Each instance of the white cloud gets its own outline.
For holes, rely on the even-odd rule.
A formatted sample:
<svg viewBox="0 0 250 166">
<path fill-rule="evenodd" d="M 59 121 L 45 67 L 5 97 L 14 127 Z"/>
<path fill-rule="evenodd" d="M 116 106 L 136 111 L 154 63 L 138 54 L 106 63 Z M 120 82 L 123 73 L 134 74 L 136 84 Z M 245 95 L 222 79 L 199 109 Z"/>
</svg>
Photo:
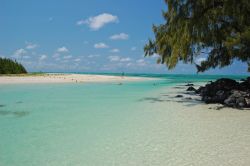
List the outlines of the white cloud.
<svg viewBox="0 0 250 166">
<path fill-rule="evenodd" d="M 24 55 L 23 58 L 25 59 L 29 59 L 31 57 L 27 55 Z"/>
<path fill-rule="evenodd" d="M 80 62 L 82 60 L 79 58 L 74 59 L 75 62 Z"/>
<path fill-rule="evenodd" d="M 60 61 L 63 63 L 68 63 L 70 61 L 67 59 Z"/>
<path fill-rule="evenodd" d="M 96 48 L 108 48 L 109 46 L 104 43 L 100 42 L 102 43 L 97 43 L 93 46 Z"/>
<path fill-rule="evenodd" d="M 87 21 L 85 20 L 80 20 L 76 22 L 76 25 L 80 25 L 87 24 Z"/>
<path fill-rule="evenodd" d="M 30 42 L 26 42 L 26 49 L 30 49 L 28 50 L 34 49 L 38 47 L 38 45 Z"/>
<path fill-rule="evenodd" d="M 151 57 L 156 58 L 157 58 L 161 55 L 154 53 L 155 54 L 151 55 Z M 144 54 L 143 56 L 145 56 Z"/>
<path fill-rule="evenodd" d="M 194 61 L 198 64 L 201 64 L 201 62 L 206 60 L 206 58 L 202 57 L 198 58 Z"/>
<path fill-rule="evenodd" d="M 63 52 L 61 53 L 65 52 L 69 52 L 69 50 L 64 46 L 59 48 L 58 47 L 57 52 Z"/>
<path fill-rule="evenodd" d="M 71 59 L 72 57 L 72 55 L 68 55 L 63 57 L 65 59 Z"/>
<path fill-rule="evenodd" d="M 118 56 L 109 56 L 108 59 L 112 62 L 121 60 L 120 59 L 120 57 Z"/>
<path fill-rule="evenodd" d="M 17 49 L 14 53 L 12 57 L 17 58 L 19 58 L 27 53 L 27 51 L 25 49 L 21 48 L 19 49 Z"/>
<path fill-rule="evenodd" d="M 120 62 L 127 62 L 131 61 L 131 58 L 127 57 L 128 58 L 122 58 L 121 57 Z"/>
<path fill-rule="evenodd" d="M 135 47 L 131 47 L 131 51 L 135 51 L 137 48 Z"/>
<path fill-rule="evenodd" d="M 131 58 L 127 57 L 121 58 L 123 57 L 117 56 L 109 56 L 108 59 L 112 62 L 127 62 L 131 61 Z"/>
<path fill-rule="evenodd" d="M 61 56 L 60 55 L 59 53 L 56 53 L 52 55 L 53 58 L 57 58 Z"/>
<path fill-rule="evenodd" d="M 61 59 L 62 58 L 58 57 L 54 59 L 57 61 L 60 61 Z"/>
<path fill-rule="evenodd" d="M 144 59 L 140 59 L 135 62 L 140 63 L 146 62 L 144 60 Z"/>
<path fill-rule="evenodd" d="M 115 49 L 110 50 L 110 52 L 115 53 L 116 53 L 120 52 L 120 50 L 115 48 Z"/>
<path fill-rule="evenodd" d="M 81 20 L 77 21 L 77 23 L 75 24 L 80 25 L 86 24 L 88 25 L 90 29 L 94 30 L 98 30 L 104 26 L 105 25 L 109 23 L 113 23 L 118 22 L 118 17 L 114 15 L 107 13 L 103 13 L 101 14 L 93 17 L 89 17 L 89 18 L 85 20 Z"/>
<path fill-rule="evenodd" d="M 47 59 L 47 55 L 44 54 L 40 56 L 39 61 L 43 61 L 43 60 Z"/>
<path fill-rule="evenodd" d="M 21 49 L 16 50 L 14 54 L 14 55 L 21 56 L 19 55 L 24 55 L 27 51 L 25 49 L 21 48 Z"/>
<path fill-rule="evenodd" d="M 136 61 L 137 65 L 141 66 L 145 66 L 146 64 L 145 60 L 144 59 L 140 59 Z"/>
<path fill-rule="evenodd" d="M 129 62 L 131 63 L 127 63 L 126 66 L 128 66 L 128 67 L 133 65 L 133 63 Z"/>
<path fill-rule="evenodd" d="M 110 39 L 115 40 L 127 40 L 129 37 L 129 35 L 125 33 L 121 33 L 119 34 L 115 34 L 111 36 L 110 35 Z"/>
<path fill-rule="evenodd" d="M 97 54 L 93 54 L 86 56 L 89 58 L 93 58 L 101 56 Z"/>
</svg>

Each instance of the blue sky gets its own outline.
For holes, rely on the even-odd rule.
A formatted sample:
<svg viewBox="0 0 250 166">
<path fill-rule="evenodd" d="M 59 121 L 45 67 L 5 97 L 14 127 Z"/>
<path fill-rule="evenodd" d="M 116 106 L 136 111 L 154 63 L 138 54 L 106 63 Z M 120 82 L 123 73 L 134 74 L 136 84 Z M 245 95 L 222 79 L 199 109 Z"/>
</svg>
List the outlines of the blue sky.
<svg viewBox="0 0 250 166">
<path fill-rule="evenodd" d="M 16 59 L 23 64 L 31 72 L 35 71 L 60 72 L 122 72 L 145 73 L 189 73 L 191 74 L 196 72 L 194 65 L 187 65 L 180 63 L 174 70 L 168 71 L 165 65 L 156 65 L 156 57 L 146 58 L 143 57 L 143 48 L 148 38 L 153 37 L 152 28 L 152 24 L 159 24 L 164 22 L 161 11 L 167 9 L 164 0 L 148 0 L 144 1 L 134 0 L 129 0 L 125 1 L 119 0 L 62 0 L 58 1 L 54 0 L 27 0 L 23 1 L 17 0 L 0 0 L 0 56 Z M 210 70 L 205 74 L 247 74 L 246 69 L 246 65 L 236 61 L 232 66 L 222 69 Z M 196 60 L 202 60 L 202 57 Z"/>
</svg>

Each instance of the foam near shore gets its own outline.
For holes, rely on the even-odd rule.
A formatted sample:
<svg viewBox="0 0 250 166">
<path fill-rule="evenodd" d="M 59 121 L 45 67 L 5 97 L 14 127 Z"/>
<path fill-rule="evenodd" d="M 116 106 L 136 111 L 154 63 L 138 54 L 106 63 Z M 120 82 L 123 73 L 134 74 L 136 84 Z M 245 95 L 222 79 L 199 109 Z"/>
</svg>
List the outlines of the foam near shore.
<svg viewBox="0 0 250 166">
<path fill-rule="evenodd" d="M 135 81 L 150 80 L 150 78 L 136 77 L 118 76 L 98 75 L 78 74 L 43 74 L 39 75 L 12 75 L 14 76 L 8 75 L 4 76 L 0 76 L 0 84 L 14 84 L 33 83 L 75 83 L 94 82 L 114 82 L 131 81 Z"/>
</svg>

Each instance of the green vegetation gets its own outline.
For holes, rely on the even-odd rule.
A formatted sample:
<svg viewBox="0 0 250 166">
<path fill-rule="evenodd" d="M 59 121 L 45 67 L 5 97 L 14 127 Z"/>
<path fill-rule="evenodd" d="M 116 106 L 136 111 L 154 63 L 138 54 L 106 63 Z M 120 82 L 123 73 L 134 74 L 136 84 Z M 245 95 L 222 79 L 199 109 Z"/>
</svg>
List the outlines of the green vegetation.
<svg viewBox="0 0 250 166">
<path fill-rule="evenodd" d="M 19 63 L 10 59 L 5 58 L 1 58 L 0 56 L 0 74 L 22 74 L 27 73 L 26 69 Z"/>
<path fill-rule="evenodd" d="M 235 60 L 239 60 L 248 64 L 248 71 L 250 71 L 250 0 L 165 0 L 167 4 L 168 8 L 167 12 L 163 12 L 163 16 L 166 21 L 165 23 L 157 26 L 153 25 L 153 31 L 155 35 L 155 40 L 149 40 L 148 44 L 144 46 L 145 55 L 148 56 L 155 54 L 155 53 L 160 55 L 158 63 L 166 64 L 169 69 L 174 68 L 179 61 L 186 63 L 194 63 L 195 58 L 204 52 L 207 56 L 206 60 L 202 61 L 201 64 L 196 64 L 198 72 L 202 72 L 214 67 L 223 67 L 231 64 Z"/>
</svg>

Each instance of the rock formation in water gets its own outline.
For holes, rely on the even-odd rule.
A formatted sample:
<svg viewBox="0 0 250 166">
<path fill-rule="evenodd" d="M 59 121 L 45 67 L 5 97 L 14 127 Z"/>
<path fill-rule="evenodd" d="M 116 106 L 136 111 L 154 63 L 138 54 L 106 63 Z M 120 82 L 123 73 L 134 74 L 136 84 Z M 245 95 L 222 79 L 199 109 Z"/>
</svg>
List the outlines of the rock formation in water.
<svg viewBox="0 0 250 166">
<path fill-rule="evenodd" d="M 238 82 L 232 79 L 224 78 L 219 79 L 214 82 L 209 83 L 204 86 L 199 87 L 197 90 L 191 86 L 186 90 L 189 91 L 193 91 L 201 96 L 201 100 L 205 102 L 206 103 L 218 103 L 231 107 L 240 108 L 244 108 L 249 107 L 250 109 L 250 77 L 246 78 L 248 79 L 242 80 L 240 81 L 242 82 Z"/>
</svg>

